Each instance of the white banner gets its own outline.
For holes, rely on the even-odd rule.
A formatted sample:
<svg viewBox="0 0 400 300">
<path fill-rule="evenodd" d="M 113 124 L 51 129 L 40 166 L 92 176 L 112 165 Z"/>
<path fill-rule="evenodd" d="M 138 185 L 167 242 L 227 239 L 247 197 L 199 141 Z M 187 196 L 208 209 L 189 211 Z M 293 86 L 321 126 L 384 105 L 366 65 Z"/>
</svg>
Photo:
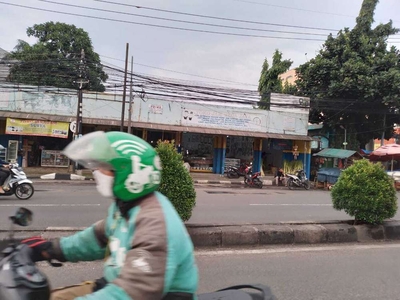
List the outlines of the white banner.
<svg viewBox="0 0 400 300">
<path fill-rule="evenodd" d="M 182 117 L 181 122 L 183 126 L 189 126 L 215 128 L 234 129 L 247 131 L 250 129 L 257 131 L 267 131 L 265 119 L 265 116 L 260 115 L 256 114 L 233 112 L 225 111 L 227 112 L 221 112 L 210 110 L 209 111 L 203 110 L 202 111 L 198 110 L 182 109 Z"/>
</svg>

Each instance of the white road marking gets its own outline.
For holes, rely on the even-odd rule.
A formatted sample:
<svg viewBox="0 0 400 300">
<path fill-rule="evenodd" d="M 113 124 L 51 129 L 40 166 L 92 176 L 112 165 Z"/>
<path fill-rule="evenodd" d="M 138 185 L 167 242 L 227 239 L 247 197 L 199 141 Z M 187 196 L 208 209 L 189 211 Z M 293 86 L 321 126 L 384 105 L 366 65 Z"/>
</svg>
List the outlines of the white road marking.
<svg viewBox="0 0 400 300">
<path fill-rule="evenodd" d="M 56 231 L 68 231 L 66 232 L 73 231 L 79 231 L 83 230 L 88 227 L 47 227 L 46 230 L 47 232 Z"/>
<path fill-rule="evenodd" d="M 286 204 L 280 203 L 274 204 L 270 203 L 268 204 L 248 204 L 251 206 L 330 206 L 332 207 L 334 205 L 330 204 L 300 204 L 302 203 L 296 204 Z"/>
<path fill-rule="evenodd" d="M 400 248 L 400 244 L 382 244 L 360 245 L 353 245 L 355 244 L 347 245 L 343 245 L 338 246 L 332 246 L 310 247 L 291 247 L 291 246 L 284 248 L 257 249 L 253 249 L 223 250 L 196 250 L 196 256 L 214 256 L 237 255 L 242 255 L 249 254 L 247 255 L 258 254 L 264 254 L 266 255 L 271 254 L 288 253 L 311 252 L 337 251 L 350 250 L 360 250 L 383 249 L 387 249 L 391 248 L 395 249 Z"/>
<path fill-rule="evenodd" d="M 29 207 L 88 207 L 99 206 L 102 204 L 23 204 L 25 205 L 17 204 L 0 204 L 0 207 L 22 207 L 20 206 Z"/>
</svg>

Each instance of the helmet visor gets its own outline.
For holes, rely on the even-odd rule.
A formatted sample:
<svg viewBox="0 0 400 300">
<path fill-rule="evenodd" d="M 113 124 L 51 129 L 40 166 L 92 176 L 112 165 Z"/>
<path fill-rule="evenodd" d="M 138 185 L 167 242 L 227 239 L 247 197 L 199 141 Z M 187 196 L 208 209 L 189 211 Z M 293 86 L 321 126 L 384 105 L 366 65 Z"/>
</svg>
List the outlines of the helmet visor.
<svg viewBox="0 0 400 300">
<path fill-rule="evenodd" d="M 113 166 L 111 165 L 110 161 L 118 156 L 114 149 L 111 147 L 110 142 L 105 133 L 101 131 L 97 131 L 85 135 L 78 139 L 72 142 L 63 150 L 63 154 L 84 167 L 90 169 L 100 169 L 113 170 Z"/>
</svg>

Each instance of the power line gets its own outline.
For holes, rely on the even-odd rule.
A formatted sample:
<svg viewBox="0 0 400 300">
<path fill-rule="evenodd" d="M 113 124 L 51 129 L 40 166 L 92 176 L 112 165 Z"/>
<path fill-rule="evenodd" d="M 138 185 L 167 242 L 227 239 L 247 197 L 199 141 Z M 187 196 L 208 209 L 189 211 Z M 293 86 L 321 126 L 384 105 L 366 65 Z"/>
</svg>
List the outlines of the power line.
<svg viewBox="0 0 400 300">
<path fill-rule="evenodd" d="M 74 7 L 76 8 L 92 10 L 96 11 L 107 12 L 118 14 L 133 16 L 168 21 L 191 24 L 216 27 L 223 28 L 235 29 L 244 30 L 254 31 L 269 32 L 277 33 L 292 34 L 307 35 L 322 36 L 326 37 L 326 34 L 318 33 L 308 33 L 304 32 L 286 31 L 276 30 L 264 29 L 244 27 L 232 26 L 225 25 L 191 21 L 181 20 L 166 18 L 150 16 L 143 15 L 131 13 L 112 10 L 77 5 L 62 3 L 57 2 L 48 0 L 39 0 L 37 1 L 48 3 L 70 7 Z"/>
<path fill-rule="evenodd" d="M 280 5 L 265 3 L 258 2 L 245 0 L 231 0 L 233 1 L 245 3 L 260 5 L 266 6 L 273 7 L 288 9 L 294 10 L 301 11 L 316 13 L 332 15 L 338 16 L 349 17 L 354 18 L 354 16 L 347 15 L 335 13 L 318 11 L 300 8 L 297 8 Z"/>
<path fill-rule="evenodd" d="M 236 84 L 252 86 L 259 86 L 255 84 L 254 84 L 238 82 L 229 80 L 227 80 L 216 78 L 200 75 L 192 74 L 184 72 L 177 71 L 163 68 L 153 66 L 139 63 L 134 62 L 136 63 L 133 64 L 145 67 L 152 68 L 156 69 L 170 72 L 180 74 L 192 76 L 202 78 L 214 80 L 231 83 Z M 116 60 L 123 62 L 124 62 L 124 60 L 110 57 L 99 54 L 103 57 L 106 58 Z"/>
<path fill-rule="evenodd" d="M 175 14 L 205 18 L 220 20 L 254 24 L 275 26 L 295 28 L 308 29 L 320 30 L 327 31 L 339 31 L 336 29 L 321 28 L 315 27 L 311 27 L 295 25 L 282 24 L 262 22 L 246 20 L 218 17 L 206 15 L 190 13 L 174 11 L 149 7 L 130 4 L 121 3 L 112 1 L 98 0 L 93 0 L 93 1 L 122 6 L 135 8 L 139 9 L 155 11 L 168 13 Z"/>
<path fill-rule="evenodd" d="M 245 0 L 230 0 L 233 1 L 245 3 L 260 5 L 274 7 L 287 9 L 301 11 L 310 12 L 314 13 L 331 15 L 340 16 L 344 17 L 357 18 L 357 16 L 348 15 L 336 13 L 319 11 L 306 9 L 300 8 L 291 7 L 280 5 L 265 3 L 258 2 Z M 394 20 L 392 21 L 399 22 L 395 20 Z"/>
<path fill-rule="evenodd" d="M 74 13 L 64 12 L 53 10 L 22 5 L 9 3 L 1 1 L 0 0 L 0 4 L 10 5 L 11 6 L 24 8 L 28 9 L 48 12 L 60 14 L 86 18 L 101 20 L 130 24 L 146 26 L 184 31 L 193 32 L 206 33 L 220 35 L 235 36 L 250 37 L 270 39 L 298 40 L 307 41 L 317 41 L 321 42 L 326 41 L 321 39 L 317 39 L 294 37 L 270 36 L 244 34 L 223 32 L 204 30 L 192 29 L 186 28 L 161 25 L 152 24 L 122 20 L 115 19 L 102 17 L 92 16 Z"/>
</svg>

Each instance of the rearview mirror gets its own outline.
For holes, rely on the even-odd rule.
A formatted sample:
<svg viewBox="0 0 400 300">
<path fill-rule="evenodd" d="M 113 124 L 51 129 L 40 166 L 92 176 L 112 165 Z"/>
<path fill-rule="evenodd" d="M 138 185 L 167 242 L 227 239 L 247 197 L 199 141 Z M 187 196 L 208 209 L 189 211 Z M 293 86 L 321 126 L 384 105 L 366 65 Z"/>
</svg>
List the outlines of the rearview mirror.
<svg viewBox="0 0 400 300">
<path fill-rule="evenodd" d="M 22 226 L 28 226 L 32 223 L 32 219 L 33 213 L 29 210 L 25 208 L 21 207 L 17 210 L 17 211 L 15 215 L 11 217 L 10 218 L 14 224 L 16 224 Z"/>
</svg>

